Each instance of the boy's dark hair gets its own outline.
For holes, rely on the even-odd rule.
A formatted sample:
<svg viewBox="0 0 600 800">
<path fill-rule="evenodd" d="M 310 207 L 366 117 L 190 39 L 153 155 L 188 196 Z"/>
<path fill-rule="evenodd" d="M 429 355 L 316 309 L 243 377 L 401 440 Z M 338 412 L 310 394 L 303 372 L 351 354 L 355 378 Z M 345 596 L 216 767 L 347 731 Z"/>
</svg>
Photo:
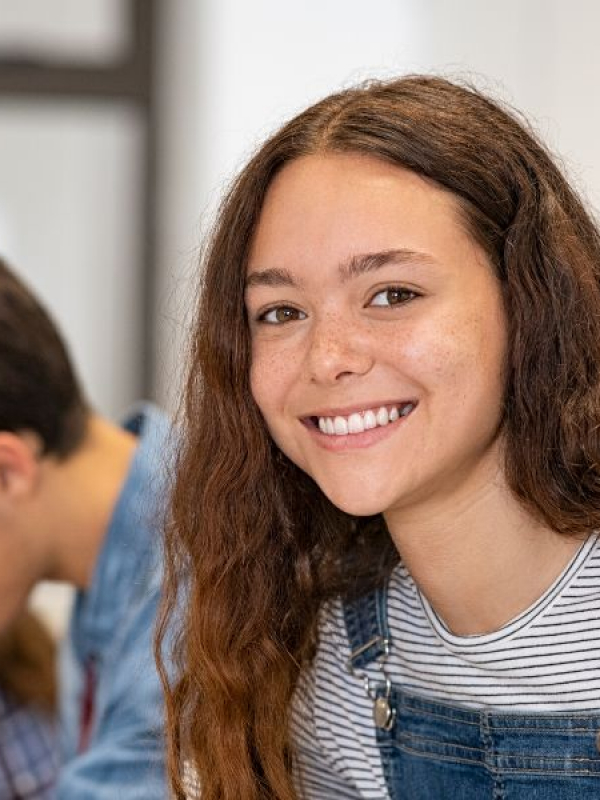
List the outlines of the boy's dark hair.
<svg viewBox="0 0 600 800">
<path fill-rule="evenodd" d="M 70 454 L 80 443 L 85 432 L 89 409 L 82 392 L 66 346 L 51 317 L 34 295 L 0 257 L 0 430 L 15 432 L 28 430 L 37 433 L 43 442 L 43 454 L 51 454 L 61 458 Z"/>
</svg>

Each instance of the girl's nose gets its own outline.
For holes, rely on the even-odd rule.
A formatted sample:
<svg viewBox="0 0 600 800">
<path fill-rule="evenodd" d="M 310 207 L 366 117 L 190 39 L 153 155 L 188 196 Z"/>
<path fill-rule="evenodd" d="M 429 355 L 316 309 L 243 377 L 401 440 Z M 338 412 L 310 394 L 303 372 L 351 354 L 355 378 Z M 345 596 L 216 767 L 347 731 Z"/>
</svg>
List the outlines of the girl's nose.
<svg viewBox="0 0 600 800">
<path fill-rule="evenodd" d="M 343 321 L 336 317 L 322 322 L 314 327 L 307 359 L 311 380 L 325 384 L 334 384 L 353 375 L 360 376 L 368 373 L 372 366 L 373 359 L 367 335 L 359 327 L 356 321 Z"/>
</svg>

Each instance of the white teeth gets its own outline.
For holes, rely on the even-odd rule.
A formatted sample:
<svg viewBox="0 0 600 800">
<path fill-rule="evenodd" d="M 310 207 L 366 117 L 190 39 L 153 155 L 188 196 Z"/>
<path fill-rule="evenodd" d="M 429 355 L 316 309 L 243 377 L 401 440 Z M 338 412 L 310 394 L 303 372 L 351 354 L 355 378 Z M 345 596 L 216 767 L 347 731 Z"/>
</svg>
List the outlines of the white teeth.
<svg viewBox="0 0 600 800">
<path fill-rule="evenodd" d="M 363 417 L 358 413 L 354 413 L 349 416 L 348 421 L 348 432 L 353 434 L 358 433 L 364 432 L 365 428 L 363 421 Z"/>
<path fill-rule="evenodd" d="M 413 403 L 406 403 L 400 407 L 394 406 L 389 408 L 381 407 L 376 410 L 368 409 L 364 413 L 354 412 L 346 418 L 341 416 L 331 417 L 318 417 L 318 426 L 321 433 L 331 436 L 345 436 L 349 434 L 357 434 L 378 427 L 383 427 L 397 420 L 401 417 L 406 417 L 415 407 Z"/>
<path fill-rule="evenodd" d="M 364 414 L 364 424 L 365 430 L 373 429 L 373 428 L 377 427 L 377 419 L 375 414 L 372 410 L 367 410 Z"/>
<path fill-rule="evenodd" d="M 342 417 L 337 416 L 334 420 L 334 426 L 335 434 L 339 436 L 348 434 L 348 424 L 346 420 Z"/>
<path fill-rule="evenodd" d="M 388 412 L 385 407 L 381 407 L 377 412 L 376 416 L 378 425 L 383 427 L 387 425 L 389 421 Z"/>
</svg>

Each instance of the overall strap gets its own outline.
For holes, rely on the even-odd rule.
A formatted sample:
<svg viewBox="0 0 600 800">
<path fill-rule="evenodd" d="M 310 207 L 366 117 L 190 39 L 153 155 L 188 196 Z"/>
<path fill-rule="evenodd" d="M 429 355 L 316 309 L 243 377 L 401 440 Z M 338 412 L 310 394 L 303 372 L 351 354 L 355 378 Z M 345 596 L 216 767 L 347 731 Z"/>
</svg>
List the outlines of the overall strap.
<svg viewBox="0 0 600 800">
<path fill-rule="evenodd" d="M 361 597 L 343 602 L 343 613 L 350 646 L 351 654 L 347 664 L 349 671 L 354 672 L 362 669 L 372 662 L 385 660 L 389 652 L 390 640 L 387 612 L 388 578 L 383 585 Z"/>
</svg>

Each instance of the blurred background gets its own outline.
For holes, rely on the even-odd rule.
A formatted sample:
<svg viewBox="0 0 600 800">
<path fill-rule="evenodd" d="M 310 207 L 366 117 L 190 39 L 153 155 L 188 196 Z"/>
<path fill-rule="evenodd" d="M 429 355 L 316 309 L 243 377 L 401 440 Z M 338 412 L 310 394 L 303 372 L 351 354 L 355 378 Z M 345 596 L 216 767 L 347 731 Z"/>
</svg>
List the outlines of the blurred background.
<svg viewBox="0 0 600 800">
<path fill-rule="evenodd" d="M 177 404 L 187 319 L 196 275 L 197 252 L 224 186 L 262 138 L 291 114 L 330 91 L 369 77 L 421 71 L 466 79 L 525 112 L 593 206 L 600 204 L 600 106 L 598 101 L 600 5 L 590 0 L 508 0 L 496 4 L 471 0 L 307 0 L 295 3 L 265 0 L 0 0 L 0 251 L 42 296 L 64 331 L 93 404 L 103 413 L 116 420 L 133 400 L 145 397 L 173 410 Z M 51 617 L 61 600 L 44 592 L 35 601 Z"/>
</svg>

